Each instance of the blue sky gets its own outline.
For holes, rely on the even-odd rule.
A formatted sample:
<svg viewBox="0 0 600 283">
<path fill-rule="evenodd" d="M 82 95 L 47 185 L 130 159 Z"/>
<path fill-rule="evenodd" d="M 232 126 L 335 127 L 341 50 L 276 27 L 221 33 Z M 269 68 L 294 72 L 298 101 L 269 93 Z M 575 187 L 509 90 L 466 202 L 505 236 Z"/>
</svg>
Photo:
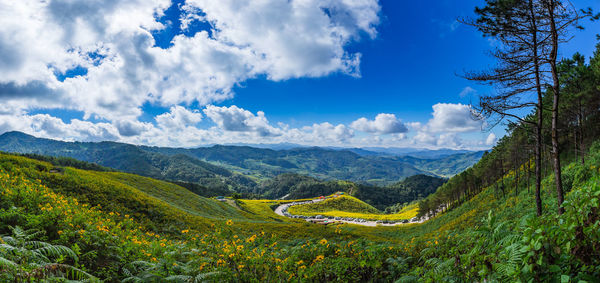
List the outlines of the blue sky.
<svg viewBox="0 0 600 283">
<path fill-rule="evenodd" d="M 468 104 L 476 103 L 478 94 L 490 93 L 493 89 L 467 81 L 456 75 L 466 70 L 482 70 L 494 63 L 486 54 L 494 44 L 472 28 L 458 23 L 456 18 L 473 16 L 472 10 L 484 1 L 397 1 L 393 0 L 329 1 L 216 1 L 198 0 L 114 1 L 109 4 L 77 3 L 60 1 L 15 3 L 0 1 L 6 14 L 0 24 L 6 27 L 1 33 L 0 54 L 0 76 L 0 95 L 8 100 L 0 109 L 0 132 L 18 130 L 39 136 L 68 140 L 114 140 L 139 144 L 174 146 L 194 146 L 217 143 L 270 143 L 287 142 L 311 145 L 453 148 L 488 149 L 504 132 L 502 126 L 483 132 L 484 124 L 468 118 Z M 588 56 L 592 54 L 600 25 L 584 21 L 585 31 L 574 33 L 574 39 L 562 48 L 561 56 L 569 56 L 578 51 Z M 574 3 L 580 7 L 593 6 L 597 11 L 600 7 L 596 1 L 579 0 Z"/>
</svg>

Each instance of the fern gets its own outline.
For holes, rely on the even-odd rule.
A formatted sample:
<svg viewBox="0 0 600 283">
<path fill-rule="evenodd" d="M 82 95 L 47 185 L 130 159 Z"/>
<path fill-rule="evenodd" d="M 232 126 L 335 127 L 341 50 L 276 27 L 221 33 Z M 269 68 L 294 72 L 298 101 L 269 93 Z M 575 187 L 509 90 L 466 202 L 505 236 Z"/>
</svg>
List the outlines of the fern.
<svg viewBox="0 0 600 283">
<path fill-rule="evenodd" d="M 82 280 L 97 280 L 94 276 L 82 270 L 70 265 L 52 262 L 51 258 L 58 258 L 69 257 L 76 261 L 78 260 L 75 252 L 67 247 L 34 240 L 35 238 L 43 235 L 44 231 L 29 230 L 25 230 L 18 226 L 10 228 L 13 235 L 1 237 L 4 243 L 0 245 L 0 269 L 5 270 L 12 270 L 13 279 L 23 279 L 27 281 L 32 279 L 55 278 Z"/>
<path fill-rule="evenodd" d="M 222 272 L 209 272 L 205 273 L 201 273 L 197 275 L 194 279 L 194 283 L 203 282 L 208 279 L 215 276 L 222 274 Z"/>
<path fill-rule="evenodd" d="M 14 262 L 10 260 L 3 257 L 0 257 L 0 270 L 12 270 L 16 268 L 17 266 L 18 265 Z"/>
</svg>

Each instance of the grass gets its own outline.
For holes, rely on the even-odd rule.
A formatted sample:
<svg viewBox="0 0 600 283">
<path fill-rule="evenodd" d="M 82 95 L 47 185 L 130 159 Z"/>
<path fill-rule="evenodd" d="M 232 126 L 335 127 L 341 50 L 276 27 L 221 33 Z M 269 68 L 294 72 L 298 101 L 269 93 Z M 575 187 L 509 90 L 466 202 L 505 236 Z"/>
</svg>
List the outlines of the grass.
<svg viewBox="0 0 600 283">
<path fill-rule="evenodd" d="M 410 205 L 404 208 L 400 212 L 393 214 L 384 214 L 375 208 L 364 202 L 354 197 L 345 195 L 336 198 L 332 198 L 316 203 L 293 206 L 288 209 L 291 214 L 299 215 L 312 216 L 321 215 L 331 217 L 342 217 L 357 218 L 371 220 L 389 220 L 393 221 L 410 219 L 416 216 L 418 212 L 418 205 L 416 204 Z"/>
<path fill-rule="evenodd" d="M 130 262 L 146 261 L 159 267 L 163 276 L 181 274 L 177 266 L 189 262 L 190 270 L 221 273 L 221 281 L 251 281 L 257 278 L 267 281 L 289 281 L 293 277 L 303 278 L 307 281 L 392 281 L 408 273 L 432 282 L 446 281 L 431 274 L 438 259 L 450 262 L 451 270 L 478 272 L 485 261 L 503 255 L 493 252 L 486 254 L 470 252 L 478 241 L 463 235 L 474 232 L 490 211 L 513 229 L 521 224 L 517 223 L 524 215 L 535 214 L 532 189 L 527 188 L 523 179 L 518 183 L 519 191 L 514 190 L 514 174 L 508 173 L 502 181 L 508 189 L 505 195 L 495 190 L 493 185 L 463 204 L 422 224 L 410 224 L 391 227 L 367 227 L 355 225 L 322 226 L 280 216 L 273 212 L 274 206 L 299 200 L 238 200 L 235 206 L 198 196 L 176 185 L 130 174 L 88 171 L 66 168 L 60 173 L 51 173 L 52 164 L 0 153 L 0 229 L 3 234 L 9 225 L 45 230 L 47 239 L 55 244 L 67 245 L 77 251 L 81 248 L 80 263 L 90 271 L 109 282 L 124 278 L 118 272 Z M 385 215 L 358 199 L 347 195 L 313 204 L 292 207 L 289 212 L 299 209 L 313 214 L 381 220 L 411 219 L 417 212 L 417 205 L 406 206 L 400 213 Z M 597 155 L 590 157 L 587 165 L 571 164 L 566 166 L 563 175 L 568 188 L 567 201 L 574 202 L 582 186 L 590 186 L 597 197 L 600 180 L 600 149 Z M 551 175 L 543 181 L 543 196 L 545 215 L 548 219 L 554 217 L 556 206 Z M 403 270 L 402 257 L 410 263 L 410 269 Z M 457 256 L 461 259 L 458 268 L 454 268 Z M 185 262 L 176 256 L 190 256 Z M 588 229 L 592 236 L 597 230 Z M 581 199 L 590 199 L 582 194 Z"/>
</svg>

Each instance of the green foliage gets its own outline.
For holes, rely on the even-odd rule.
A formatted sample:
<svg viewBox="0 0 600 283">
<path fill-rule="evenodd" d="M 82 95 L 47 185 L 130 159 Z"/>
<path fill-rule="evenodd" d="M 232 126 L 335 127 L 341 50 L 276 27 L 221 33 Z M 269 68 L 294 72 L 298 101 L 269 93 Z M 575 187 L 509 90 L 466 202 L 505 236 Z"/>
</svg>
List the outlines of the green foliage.
<svg viewBox="0 0 600 283">
<path fill-rule="evenodd" d="M 368 220 L 405 220 L 410 219 L 416 216 L 418 207 L 415 204 L 406 206 L 399 210 L 393 214 L 384 214 L 370 205 L 354 197 L 344 195 L 336 197 L 330 198 L 320 202 L 293 206 L 289 208 L 289 212 L 294 215 L 314 216 L 319 215 L 330 217 L 343 217 L 356 218 Z"/>
<path fill-rule="evenodd" d="M 379 187 L 366 185 L 345 181 L 323 181 L 310 177 L 301 175 L 286 173 L 265 182 L 257 193 L 262 194 L 267 198 L 276 199 L 284 197 L 287 199 L 295 199 L 310 198 L 332 194 L 336 192 L 344 192 L 364 201 L 380 210 L 392 205 L 409 203 L 427 196 L 432 193 L 441 185 L 447 181 L 442 178 L 425 175 L 417 175 L 409 177 L 402 181 L 396 183 L 389 187 Z"/>
<path fill-rule="evenodd" d="M 380 212 L 377 209 L 363 202 L 356 198 L 348 196 L 340 196 L 338 197 L 330 198 L 320 202 L 310 204 L 306 204 L 294 206 L 290 207 L 290 213 L 295 214 L 300 214 L 302 215 L 307 214 L 314 215 L 320 213 L 331 211 L 340 211 L 349 212 L 371 214 L 375 214 Z"/>
<path fill-rule="evenodd" d="M 62 245 L 54 245 L 46 242 L 34 240 L 44 234 L 43 231 L 25 230 L 18 226 L 15 227 L 10 227 L 11 235 L 0 237 L 0 272 L 1 270 L 0 279 L 10 281 L 50 280 L 60 278 L 67 278 L 75 280 L 95 280 L 96 278 L 82 270 L 71 265 L 64 263 L 66 261 L 71 261 L 77 264 L 78 258 L 74 251 Z"/>
<path fill-rule="evenodd" d="M 242 200 L 223 202 L 203 198 L 173 184 L 125 173 L 86 171 L 66 167 L 63 174 L 49 172 L 54 165 L 16 156 L 0 154 L 0 234 L 13 233 L 9 225 L 44 231 L 31 237 L 48 244 L 37 244 L 27 250 L 49 247 L 39 252 L 52 262 L 56 272 L 46 276 L 69 276 L 66 265 L 108 281 L 146 282 L 255 281 L 286 281 L 296 278 L 302 281 L 433 281 L 549 281 L 565 279 L 594 281 L 599 273 L 597 260 L 599 236 L 598 211 L 600 176 L 597 165 L 590 162 L 600 158 L 600 145 L 592 148 L 586 165 L 574 163 L 565 168 L 565 176 L 572 176 L 572 189 L 565 202 L 566 213 L 561 216 L 548 214 L 541 218 L 535 218 L 530 194 L 522 187 L 515 196 L 501 197 L 491 186 L 456 208 L 419 225 L 374 228 L 349 225 L 325 227 L 274 215 L 272 208 L 287 201 L 259 200 Z M 339 210 L 370 212 L 377 211 L 371 206 L 350 196 L 331 200 Z M 0 260 L 3 270 L 8 270 L 17 260 L 3 253 Z M 21 265 L 27 266 L 37 263 L 32 256 Z M 551 210 L 554 202 L 546 200 L 544 204 Z M 422 176 L 409 182 L 421 183 Z M 544 193 L 552 192 L 548 184 Z"/>
</svg>

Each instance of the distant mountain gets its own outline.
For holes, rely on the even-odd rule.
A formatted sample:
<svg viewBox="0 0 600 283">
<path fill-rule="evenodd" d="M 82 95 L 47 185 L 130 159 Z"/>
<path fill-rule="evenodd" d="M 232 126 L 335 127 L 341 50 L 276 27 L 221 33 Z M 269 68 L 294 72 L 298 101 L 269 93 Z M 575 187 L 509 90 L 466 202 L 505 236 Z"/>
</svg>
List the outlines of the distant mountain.
<svg viewBox="0 0 600 283">
<path fill-rule="evenodd" d="M 0 150 L 7 152 L 69 157 L 88 162 L 94 163 L 126 172 L 159 179 L 201 184 L 203 189 L 196 188 L 197 191 L 203 191 L 205 196 L 220 195 L 224 192 L 233 190 L 244 191 L 249 191 L 258 184 L 251 179 L 240 174 L 195 158 L 182 154 L 167 155 L 155 152 L 147 151 L 138 146 L 128 144 L 112 142 L 67 142 L 38 138 L 18 132 L 8 132 L 0 136 Z"/>
<path fill-rule="evenodd" d="M 310 146 L 303 145 L 291 143 L 276 143 L 272 144 L 260 143 L 256 144 L 244 143 L 228 143 L 222 145 L 229 146 L 245 146 L 250 147 L 267 149 L 280 150 L 284 150 L 297 148 L 301 148 L 312 147 Z"/>
<path fill-rule="evenodd" d="M 262 149 L 245 146 L 228 146 L 218 145 L 214 147 L 189 149 L 153 147 L 139 147 L 143 150 L 168 155 L 183 154 L 223 166 L 227 169 L 254 176 L 260 179 L 271 178 L 284 173 L 293 173 L 306 175 L 325 180 L 345 180 L 382 186 L 391 184 L 410 176 L 418 174 L 434 174 L 417 168 L 411 164 L 397 158 L 374 156 L 363 156 L 348 150 L 336 150 L 314 147 L 283 150 Z"/>
<path fill-rule="evenodd" d="M 433 150 L 431 149 L 409 148 L 395 148 L 371 147 L 367 147 L 362 149 L 368 153 L 373 153 L 389 155 L 398 156 L 410 156 L 418 158 L 429 159 L 435 159 L 449 156 L 457 154 L 468 153 L 474 152 L 475 151 L 466 150 L 444 149 L 437 149 Z"/>
<path fill-rule="evenodd" d="M 300 174 L 323 180 L 345 180 L 377 186 L 387 186 L 414 175 L 428 175 L 451 176 L 464 170 L 479 160 L 481 153 L 475 152 L 452 154 L 451 150 L 441 150 L 432 155 L 443 155 L 438 158 L 421 158 L 413 156 L 395 156 L 362 149 L 332 149 L 316 147 L 300 147 L 278 150 L 245 146 L 235 146 L 215 145 L 210 147 L 188 148 L 178 148 L 139 146 L 114 142 L 67 142 L 38 138 L 18 132 L 7 132 L 0 136 L 0 150 L 9 152 L 38 154 L 70 157 L 127 172 L 160 179 L 199 184 L 220 194 L 225 191 L 233 191 L 245 193 L 258 192 L 258 184 L 284 173 Z"/>
<path fill-rule="evenodd" d="M 412 148 L 386 147 L 365 147 L 361 148 L 357 147 L 352 148 L 342 147 L 327 146 L 319 148 L 343 151 L 350 151 L 363 156 L 410 156 L 427 159 L 435 159 L 457 154 L 475 152 L 477 151 L 458 149 L 450 149 L 446 148 L 438 149 Z M 225 146 L 241 146 L 265 149 L 280 150 L 284 150 L 304 148 L 310 148 L 315 146 L 309 146 L 290 143 L 262 144 L 236 143 L 222 144 Z M 202 146 L 205 147 L 211 147 L 215 145 L 211 145 L 209 146 Z"/>
</svg>

